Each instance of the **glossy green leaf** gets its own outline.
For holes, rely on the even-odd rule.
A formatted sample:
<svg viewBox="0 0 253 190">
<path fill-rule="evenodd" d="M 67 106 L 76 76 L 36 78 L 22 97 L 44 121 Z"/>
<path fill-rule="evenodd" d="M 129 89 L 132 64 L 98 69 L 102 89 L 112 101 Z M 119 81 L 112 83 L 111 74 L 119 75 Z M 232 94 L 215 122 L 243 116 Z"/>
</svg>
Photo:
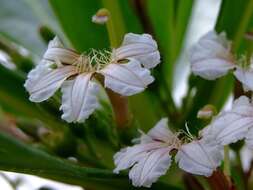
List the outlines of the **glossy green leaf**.
<svg viewBox="0 0 253 190">
<path fill-rule="evenodd" d="M 123 175 L 117 175 L 112 173 L 111 171 L 91 168 L 82 167 L 78 165 L 74 164 L 69 161 L 65 161 L 61 159 L 52 156 L 37 149 L 35 149 L 30 146 L 17 141 L 4 134 L 0 133 L 0 142 L 1 146 L 0 153 L 0 169 L 2 170 L 30 174 L 39 176 L 71 184 L 78 185 L 82 186 L 88 189 L 114 190 L 119 189 L 125 190 L 130 189 L 134 189 L 129 182 L 127 176 Z M 155 189 L 161 189 L 160 187 L 167 189 L 177 189 L 175 187 L 160 183 L 158 183 L 152 187 Z"/>
</svg>

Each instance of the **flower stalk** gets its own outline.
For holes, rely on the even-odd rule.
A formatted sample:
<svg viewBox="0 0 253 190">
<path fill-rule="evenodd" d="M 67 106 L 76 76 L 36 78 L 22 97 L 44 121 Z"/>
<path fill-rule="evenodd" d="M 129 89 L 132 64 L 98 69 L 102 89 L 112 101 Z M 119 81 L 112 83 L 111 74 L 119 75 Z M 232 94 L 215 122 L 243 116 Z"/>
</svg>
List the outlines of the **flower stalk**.
<svg viewBox="0 0 253 190">
<path fill-rule="evenodd" d="M 116 93 L 109 89 L 106 90 L 106 91 L 112 105 L 114 113 L 117 126 L 119 129 L 124 128 L 125 128 L 130 121 L 131 119 L 131 115 L 129 111 L 128 100 L 128 98 Z M 108 18 L 107 22 L 106 23 L 106 27 L 107 29 L 110 42 L 110 46 L 113 48 L 117 47 L 120 43 L 123 36 L 117 37 L 119 36 L 115 34 L 119 33 L 116 31 L 116 27 L 113 21 L 111 13 L 107 10 Z M 103 1 L 103 4 L 106 6 L 110 6 L 107 1 Z M 122 28 L 121 26 L 121 30 L 124 30 L 123 26 Z M 117 15 L 119 16 L 120 19 L 121 17 L 121 15 Z M 123 35 L 123 32 L 121 32 L 122 34 Z"/>
<path fill-rule="evenodd" d="M 224 173 L 226 176 L 230 176 L 231 174 L 230 169 L 230 165 L 229 150 L 229 146 L 227 145 L 228 146 L 224 146 Z"/>
</svg>

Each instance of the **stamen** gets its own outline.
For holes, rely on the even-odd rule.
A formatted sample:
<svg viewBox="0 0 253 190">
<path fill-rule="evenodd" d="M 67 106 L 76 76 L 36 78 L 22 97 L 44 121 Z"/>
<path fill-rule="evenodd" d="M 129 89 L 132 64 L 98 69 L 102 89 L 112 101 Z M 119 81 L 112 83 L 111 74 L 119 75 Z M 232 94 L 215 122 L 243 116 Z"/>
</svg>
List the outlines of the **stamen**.
<svg viewBox="0 0 253 190">
<path fill-rule="evenodd" d="M 111 63 L 112 63 L 112 58 L 111 60 L 112 52 L 105 50 L 97 51 L 99 50 L 92 49 L 88 55 L 89 55 L 90 61 L 93 66 L 94 70 L 96 71 L 100 70 L 106 66 L 107 65 Z"/>
<path fill-rule="evenodd" d="M 93 71 L 93 69 L 90 62 L 89 57 L 87 57 L 84 53 L 82 54 L 81 54 L 77 61 L 72 64 L 75 66 L 76 66 L 76 72 L 79 73 L 89 72 Z"/>
</svg>

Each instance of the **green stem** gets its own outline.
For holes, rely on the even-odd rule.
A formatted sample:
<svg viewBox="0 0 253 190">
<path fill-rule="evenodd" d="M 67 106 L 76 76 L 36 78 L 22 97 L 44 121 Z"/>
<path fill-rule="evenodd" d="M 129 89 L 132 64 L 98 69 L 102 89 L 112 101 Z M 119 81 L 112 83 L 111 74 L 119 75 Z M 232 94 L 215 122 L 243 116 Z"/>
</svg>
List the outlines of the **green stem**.
<svg viewBox="0 0 253 190">
<path fill-rule="evenodd" d="M 114 48 L 119 46 L 123 37 L 125 29 L 124 24 L 124 22 L 121 13 L 120 6 L 118 2 L 119 1 L 114 1 L 102 0 L 102 2 L 105 8 L 108 9 L 109 13 L 109 19 L 106 24 L 110 42 L 111 47 Z M 128 98 L 120 95 L 108 89 L 107 93 L 111 102 L 114 112 L 115 118 L 118 128 L 125 128 L 131 119 L 131 114 L 129 113 L 128 102 Z"/>
<path fill-rule="evenodd" d="M 229 150 L 229 146 L 224 146 L 224 174 L 228 176 L 230 176 L 231 172 L 230 174 L 230 165 Z"/>
<path fill-rule="evenodd" d="M 246 177 L 245 176 L 243 168 L 242 163 L 240 152 L 238 149 L 236 152 L 235 150 L 236 155 L 236 159 L 237 161 L 238 167 L 240 174 L 239 174 L 241 178 L 241 185 L 244 187 L 241 189 L 247 189 L 247 184 L 248 182 Z"/>
<path fill-rule="evenodd" d="M 249 0 L 248 5 L 246 7 L 244 14 L 243 13 L 242 18 L 240 24 L 239 23 L 238 29 L 235 35 L 233 44 L 232 49 L 235 52 L 240 46 L 241 39 L 242 39 L 245 32 L 247 28 L 249 22 L 251 18 L 253 11 L 253 0 Z"/>
<path fill-rule="evenodd" d="M 111 46 L 112 47 L 114 48 L 120 45 L 122 39 L 125 32 L 125 28 L 123 18 L 121 13 L 120 6 L 118 1 L 114 1 L 102 0 L 102 3 L 106 9 L 110 12 L 109 19 L 106 24 L 110 42 Z"/>
<path fill-rule="evenodd" d="M 114 28 L 112 20 L 111 21 L 110 17 L 106 24 L 106 27 L 107 29 L 110 42 L 112 48 L 115 47 L 117 47 L 118 43 L 117 39 L 115 38 L 116 34 L 115 28 Z"/>
</svg>

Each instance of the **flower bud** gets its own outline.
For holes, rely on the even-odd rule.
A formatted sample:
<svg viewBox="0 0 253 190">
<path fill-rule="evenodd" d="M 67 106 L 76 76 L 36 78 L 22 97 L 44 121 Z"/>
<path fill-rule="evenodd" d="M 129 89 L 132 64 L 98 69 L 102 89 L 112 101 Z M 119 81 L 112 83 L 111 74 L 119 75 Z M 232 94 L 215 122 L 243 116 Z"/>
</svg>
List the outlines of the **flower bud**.
<svg viewBox="0 0 253 190">
<path fill-rule="evenodd" d="M 207 104 L 209 105 L 206 105 L 198 111 L 197 116 L 197 118 L 207 120 L 207 119 L 211 119 L 216 113 L 217 112 L 215 107 L 213 105 Z"/>
<path fill-rule="evenodd" d="M 100 8 L 94 16 L 93 14 L 92 21 L 93 22 L 97 24 L 104 24 L 108 21 L 109 17 L 110 14 L 108 10 L 104 8 L 101 9 Z"/>
</svg>

